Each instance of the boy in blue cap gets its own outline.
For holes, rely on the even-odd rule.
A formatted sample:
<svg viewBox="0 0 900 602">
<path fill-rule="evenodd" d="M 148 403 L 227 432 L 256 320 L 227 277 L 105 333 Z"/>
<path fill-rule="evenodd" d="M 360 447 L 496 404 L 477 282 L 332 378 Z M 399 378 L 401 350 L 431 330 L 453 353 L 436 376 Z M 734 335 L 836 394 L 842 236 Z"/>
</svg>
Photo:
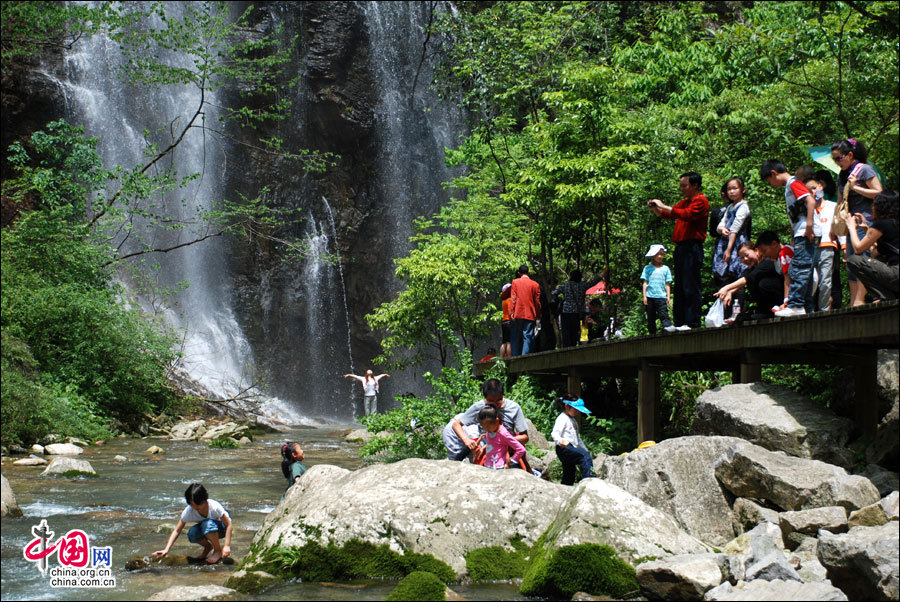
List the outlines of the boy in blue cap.
<svg viewBox="0 0 900 602">
<path fill-rule="evenodd" d="M 551 436 L 556 445 L 556 454 L 562 464 L 563 470 L 561 485 L 573 485 L 575 481 L 576 465 L 580 468 L 582 479 L 594 477 L 591 454 L 580 437 L 576 418 L 579 412 L 588 415 L 592 413 L 586 408 L 583 400 L 573 395 L 567 395 L 560 400 L 564 403 L 563 411 L 556 420 Z"/>
</svg>

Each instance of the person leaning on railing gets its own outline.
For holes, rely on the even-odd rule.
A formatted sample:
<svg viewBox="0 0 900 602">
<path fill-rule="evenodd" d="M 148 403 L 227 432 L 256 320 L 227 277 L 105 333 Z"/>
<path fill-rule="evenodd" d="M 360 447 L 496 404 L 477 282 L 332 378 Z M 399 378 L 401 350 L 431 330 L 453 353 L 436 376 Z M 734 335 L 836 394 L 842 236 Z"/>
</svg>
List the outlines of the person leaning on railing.
<svg viewBox="0 0 900 602">
<path fill-rule="evenodd" d="M 864 217 L 859 213 L 847 215 L 845 221 L 848 227 L 848 238 L 855 254 L 848 257 L 848 267 L 871 294 L 876 303 L 888 299 L 897 299 L 900 294 L 900 253 L 898 253 L 898 193 L 894 191 L 884 191 L 876 195 L 873 205 L 873 222 L 867 226 Z M 868 257 L 862 254 L 873 247 L 875 257 Z M 865 235 L 861 240 L 856 228 L 865 230 Z"/>
</svg>

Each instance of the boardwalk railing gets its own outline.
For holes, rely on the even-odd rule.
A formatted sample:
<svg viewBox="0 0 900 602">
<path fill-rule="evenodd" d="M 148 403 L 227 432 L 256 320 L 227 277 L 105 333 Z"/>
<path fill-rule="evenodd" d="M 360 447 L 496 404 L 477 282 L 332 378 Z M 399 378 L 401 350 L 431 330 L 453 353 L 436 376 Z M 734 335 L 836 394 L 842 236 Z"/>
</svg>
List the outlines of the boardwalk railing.
<svg viewBox="0 0 900 602">
<path fill-rule="evenodd" d="M 715 329 L 703 329 L 591 343 L 577 347 L 536 353 L 507 359 L 510 374 L 555 374 L 568 376 L 569 393 L 581 394 L 581 379 L 595 377 L 638 377 L 638 442 L 656 438 L 657 428 L 656 408 L 660 370 L 732 371 L 734 382 L 755 382 L 761 380 L 761 365 L 766 364 L 839 364 L 855 366 L 856 422 L 865 434 L 874 432 L 878 418 L 876 375 L 878 348 L 900 348 L 900 302 L 895 301 L 789 318 L 780 318 Z M 476 364 L 476 373 L 481 374 L 490 366 L 489 362 Z"/>
</svg>

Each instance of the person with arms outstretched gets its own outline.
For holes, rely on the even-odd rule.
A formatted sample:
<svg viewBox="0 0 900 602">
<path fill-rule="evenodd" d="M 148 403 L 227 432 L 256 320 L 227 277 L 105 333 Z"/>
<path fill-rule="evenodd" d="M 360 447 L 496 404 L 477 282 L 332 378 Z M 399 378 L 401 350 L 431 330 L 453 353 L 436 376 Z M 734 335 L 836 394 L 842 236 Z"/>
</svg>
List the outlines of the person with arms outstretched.
<svg viewBox="0 0 900 602">
<path fill-rule="evenodd" d="M 343 378 L 352 378 L 358 380 L 362 385 L 364 392 L 364 410 L 366 415 L 373 414 L 377 412 L 377 395 L 379 391 L 379 381 L 383 378 L 391 376 L 386 373 L 375 376 L 372 370 L 367 370 L 365 376 L 361 376 L 352 374 L 345 374 Z"/>
</svg>

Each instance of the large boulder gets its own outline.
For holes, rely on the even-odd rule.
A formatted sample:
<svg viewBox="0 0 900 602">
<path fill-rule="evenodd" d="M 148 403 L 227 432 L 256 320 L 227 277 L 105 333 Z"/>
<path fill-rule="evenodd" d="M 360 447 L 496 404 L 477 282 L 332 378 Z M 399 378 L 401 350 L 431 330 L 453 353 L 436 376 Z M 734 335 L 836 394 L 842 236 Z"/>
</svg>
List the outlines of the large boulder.
<svg viewBox="0 0 900 602">
<path fill-rule="evenodd" d="M 48 461 L 45 459 L 32 454 L 29 457 L 14 461 L 13 464 L 19 466 L 36 466 L 47 465 Z"/>
<path fill-rule="evenodd" d="M 733 437 L 711 437 L 693 436 L 665 440 L 657 445 L 621 456 L 600 456 L 594 461 L 595 473 L 600 477 L 620 487 L 673 518 L 686 531 L 701 540 L 714 545 L 722 545 L 735 537 L 730 495 L 717 480 L 714 467 L 717 459 L 726 451 L 741 440 Z"/>
<path fill-rule="evenodd" d="M 763 383 L 729 385 L 705 391 L 697 400 L 692 428 L 694 435 L 722 435 L 740 437 L 767 449 L 784 452 L 794 456 L 834 462 L 843 456 L 834 452 L 845 448 L 853 422 L 837 416 L 827 408 L 785 388 Z"/>
<path fill-rule="evenodd" d="M 44 453 L 47 455 L 79 455 L 84 452 L 83 448 L 71 443 L 54 443 L 44 446 Z"/>
<path fill-rule="evenodd" d="M 711 601 L 745 601 L 752 602 L 773 601 L 777 602 L 786 601 L 847 601 L 847 597 L 842 591 L 827 583 L 803 583 L 795 581 L 778 581 L 755 580 L 748 582 L 742 582 L 735 585 L 726 582 L 706 593 L 704 600 Z"/>
<path fill-rule="evenodd" d="M 818 507 L 839 505 L 851 512 L 880 500 L 877 488 L 865 477 L 849 474 L 842 468 L 818 461 L 790 456 L 780 452 L 773 452 L 747 442 L 741 442 L 731 447 L 715 464 L 715 472 L 718 479 L 736 496 L 765 500 L 772 502 L 784 510 L 801 510 Z"/>
<path fill-rule="evenodd" d="M 447 563 L 460 575 L 466 572 L 465 556 L 469 551 L 490 546 L 509 546 L 511 539 L 518 537 L 527 545 L 533 545 L 555 517 L 559 508 L 571 494 L 572 488 L 547 482 L 519 470 L 494 471 L 467 463 L 414 459 L 409 459 L 394 464 L 370 466 L 353 472 L 330 465 L 318 465 L 310 468 L 300 481 L 289 489 L 276 509 L 270 513 L 254 538 L 253 552 L 244 562 L 243 569 L 252 570 L 259 562 L 261 553 L 276 546 L 299 547 L 312 542 L 324 545 L 330 542 L 341 545 L 353 539 L 387 545 L 394 551 L 430 554 Z"/>
<path fill-rule="evenodd" d="M 222 438 L 235 437 L 250 427 L 246 426 L 243 426 L 233 422 L 229 422 L 210 428 L 201 435 L 200 436 L 200 441 L 209 441 Z"/>
<path fill-rule="evenodd" d="M 827 570 L 827 575 L 832 583 L 846 593 L 849 598 L 860 600 L 897 600 L 900 593 L 898 583 L 900 576 L 900 552 L 897 547 L 900 536 L 900 522 L 892 521 L 884 525 L 875 527 L 860 526 L 851 528 L 846 534 L 832 534 L 826 531 L 820 531 L 817 554 L 819 561 Z"/>
<path fill-rule="evenodd" d="M 705 592 L 719 585 L 723 580 L 720 555 L 710 553 L 674 556 L 660 560 L 643 563 L 636 567 L 636 576 L 643 595 L 652 600 L 697 600 L 702 598 Z"/>
<path fill-rule="evenodd" d="M 0 516 L 5 517 L 18 517 L 22 516 L 22 512 L 18 506 L 15 497 L 8 479 L 4 476 L 0 475 Z"/>
<path fill-rule="evenodd" d="M 89 462 L 84 460 L 80 460 L 68 457 L 60 457 L 52 460 L 45 470 L 41 474 L 41 476 L 64 475 L 68 473 L 76 473 L 86 475 L 96 476 L 96 472 Z"/>
<path fill-rule="evenodd" d="M 544 546 L 551 550 L 585 543 L 607 545 L 613 548 L 621 559 L 631 564 L 650 558 L 656 559 L 681 554 L 694 554 L 711 552 L 712 548 L 684 531 L 671 517 L 615 485 L 600 479 L 591 479 L 581 481 L 553 518 L 552 525 L 545 535 Z"/>
</svg>

